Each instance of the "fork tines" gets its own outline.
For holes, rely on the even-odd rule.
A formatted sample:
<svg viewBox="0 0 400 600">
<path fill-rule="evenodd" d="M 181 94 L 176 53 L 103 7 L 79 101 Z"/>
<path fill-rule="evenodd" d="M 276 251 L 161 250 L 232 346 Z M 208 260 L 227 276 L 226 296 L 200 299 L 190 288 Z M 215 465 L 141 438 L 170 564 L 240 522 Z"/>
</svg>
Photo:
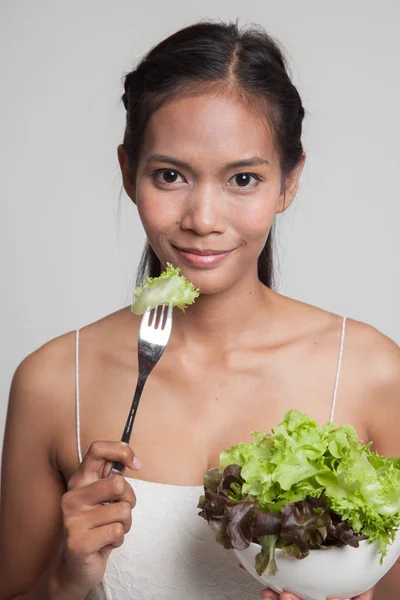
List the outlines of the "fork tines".
<svg viewBox="0 0 400 600">
<path fill-rule="evenodd" d="M 165 329 L 168 319 L 170 319 L 172 314 L 172 304 L 170 303 L 166 311 L 167 305 L 163 304 L 152 308 L 147 308 L 143 316 L 143 320 L 147 327 L 151 327 L 154 329 Z"/>
</svg>

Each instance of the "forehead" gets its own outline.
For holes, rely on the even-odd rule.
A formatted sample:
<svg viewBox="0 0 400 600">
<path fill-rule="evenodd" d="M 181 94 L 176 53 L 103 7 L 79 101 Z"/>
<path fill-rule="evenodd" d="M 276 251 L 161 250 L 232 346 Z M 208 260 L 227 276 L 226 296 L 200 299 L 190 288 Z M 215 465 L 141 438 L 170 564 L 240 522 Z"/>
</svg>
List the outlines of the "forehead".
<svg viewBox="0 0 400 600">
<path fill-rule="evenodd" d="M 168 154 L 194 164 L 201 159 L 202 163 L 206 160 L 214 165 L 232 162 L 244 157 L 258 155 L 272 162 L 275 156 L 274 141 L 267 117 L 259 108 L 251 107 L 248 102 L 233 94 L 202 93 L 195 95 L 183 95 L 161 106 L 150 118 L 146 128 L 141 155 L 144 159 L 150 153 Z"/>
</svg>

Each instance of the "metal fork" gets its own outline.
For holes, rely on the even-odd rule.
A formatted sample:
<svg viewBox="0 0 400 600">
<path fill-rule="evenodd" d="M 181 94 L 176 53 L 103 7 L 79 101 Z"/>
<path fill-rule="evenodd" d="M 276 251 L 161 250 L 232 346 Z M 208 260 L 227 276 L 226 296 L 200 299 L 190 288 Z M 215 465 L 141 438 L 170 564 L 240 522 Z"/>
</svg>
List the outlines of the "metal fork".
<svg viewBox="0 0 400 600">
<path fill-rule="evenodd" d="M 132 403 L 121 439 L 121 441 L 129 444 L 134 421 L 144 386 L 149 375 L 161 357 L 170 337 L 172 325 L 172 318 L 173 308 L 171 302 L 167 310 L 167 314 L 165 318 L 166 305 L 162 305 L 161 310 L 161 314 L 157 314 L 159 307 L 155 307 L 153 315 L 150 307 L 144 313 L 139 330 L 138 343 L 138 377 L 137 384 Z M 114 475 L 123 475 L 125 467 L 122 462 L 114 461 L 109 476 Z"/>
</svg>

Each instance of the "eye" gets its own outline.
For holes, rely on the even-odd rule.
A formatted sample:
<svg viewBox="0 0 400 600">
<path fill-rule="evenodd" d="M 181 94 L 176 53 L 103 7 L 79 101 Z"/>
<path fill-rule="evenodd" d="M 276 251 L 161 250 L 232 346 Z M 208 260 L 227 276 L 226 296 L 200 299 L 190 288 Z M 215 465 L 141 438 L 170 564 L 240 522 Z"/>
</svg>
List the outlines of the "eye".
<svg viewBox="0 0 400 600">
<path fill-rule="evenodd" d="M 179 183 L 183 181 L 183 177 L 177 171 L 170 169 L 159 169 L 154 172 L 154 176 L 157 181 L 161 183 L 168 184 Z"/>
<path fill-rule="evenodd" d="M 257 183 L 261 181 L 261 177 L 253 173 L 240 173 L 233 176 L 229 181 L 230 185 L 233 185 L 233 187 L 246 188 L 251 188 L 256 187 Z"/>
</svg>

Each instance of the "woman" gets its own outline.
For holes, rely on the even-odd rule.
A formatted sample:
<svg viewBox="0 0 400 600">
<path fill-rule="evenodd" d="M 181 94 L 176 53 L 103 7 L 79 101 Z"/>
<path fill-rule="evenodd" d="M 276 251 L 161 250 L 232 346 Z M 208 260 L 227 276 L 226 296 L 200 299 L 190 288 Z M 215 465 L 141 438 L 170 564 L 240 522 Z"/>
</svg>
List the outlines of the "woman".
<svg viewBox="0 0 400 600">
<path fill-rule="evenodd" d="M 126 132 L 118 153 L 125 190 L 136 205 L 149 241 L 140 270 L 157 276 L 167 261 L 176 265 L 201 291 L 201 296 L 185 315 L 175 310 L 172 337 L 160 363 L 148 380 L 134 427 L 131 448 L 119 442 L 136 379 L 136 348 L 139 322 L 128 307 L 74 333 L 53 340 L 24 360 L 17 370 L 12 385 L 4 446 L 0 557 L 1 600 L 111 598 L 115 600 L 173 598 L 244 600 L 259 597 L 261 587 L 236 565 L 232 554 L 219 547 L 196 509 L 204 472 L 217 464 L 220 450 L 250 438 L 250 430 L 270 430 L 290 408 L 300 408 L 323 424 L 332 416 L 336 424 L 352 423 L 363 440 L 373 439 L 378 451 L 390 455 L 400 454 L 397 432 L 400 411 L 397 400 L 400 389 L 400 351 L 394 343 L 370 327 L 284 297 L 272 291 L 272 229 L 275 216 L 287 208 L 295 196 L 304 162 L 301 135 L 304 112 L 299 95 L 288 77 L 279 47 L 261 30 L 239 31 L 236 25 L 203 23 L 181 30 L 155 47 L 125 79 Z M 374 600 L 395 600 L 400 582 L 400 572 L 396 566 L 376 588 Z M 124 462 L 127 477 L 106 477 L 112 460 Z M 277 594 L 265 589 L 261 597 L 278 598 Z M 357 600 L 372 600 L 372 589 Z M 296 600 L 292 594 L 281 594 L 281 600 Z"/>
</svg>

